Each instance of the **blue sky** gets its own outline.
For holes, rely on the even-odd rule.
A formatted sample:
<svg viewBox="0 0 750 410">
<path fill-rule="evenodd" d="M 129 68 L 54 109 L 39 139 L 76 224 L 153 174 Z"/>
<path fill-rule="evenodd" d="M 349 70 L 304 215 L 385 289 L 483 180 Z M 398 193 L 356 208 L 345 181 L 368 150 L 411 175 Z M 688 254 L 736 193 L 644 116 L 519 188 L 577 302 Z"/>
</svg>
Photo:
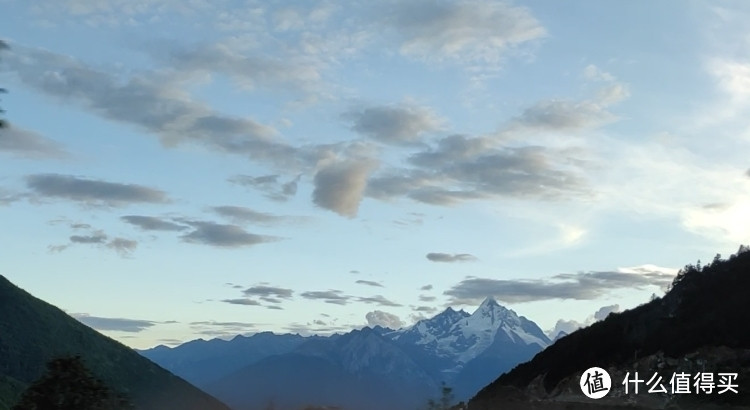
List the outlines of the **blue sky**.
<svg viewBox="0 0 750 410">
<path fill-rule="evenodd" d="M 136 347 L 265 331 L 327 334 L 375 324 L 405 326 L 450 306 L 471 310 L 489 295 L 550 331 L 588 323 L 611 311 L 635 306 L 662 292 L 681 265 L 733 252 L 750 239 L 750 133 L 747 120 L 750 111 L 750 6 L 738 1 L 596 2 L 395 1 L 305 2 L 134 0 L 0 0 L 4 41 L 0 85 L 10 90 L 1 101 L 11 127 L 0 132 L 0 213 L 2 221 L 0 274 L 108 335 Z"/>
</svg>

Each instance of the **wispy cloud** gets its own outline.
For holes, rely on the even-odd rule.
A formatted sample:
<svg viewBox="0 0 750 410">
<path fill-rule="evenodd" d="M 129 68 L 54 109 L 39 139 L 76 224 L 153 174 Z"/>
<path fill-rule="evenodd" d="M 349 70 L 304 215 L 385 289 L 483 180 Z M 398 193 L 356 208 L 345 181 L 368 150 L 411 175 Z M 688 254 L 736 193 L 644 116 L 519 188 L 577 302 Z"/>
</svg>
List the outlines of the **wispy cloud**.
<svg viewBox="0 0 750 410">
<path fill-rule="evenodd" d="M 548 199 L 579 196 L 586 192 L 585 183 L 578 170 L 568 165 L 558 163 L 560 158 L 573 159 L 568 155 L 560 152 L 556 149 L 537 146 L 497 147 L 497 141 L 487 137 L 473 137 L 461 135 L 452 135 L 441 139 L 433 146 L 410 156 L 408 160 L 414 167 L 386 170 L 370 179 L 367 189 L 367 196 L 384 200 L 405 197 L 421 202 L 436 205 L 450 205 L 466 201 L 505 197 L 536 199 Z"/>
<path fill-rule="evenodd" d="M 40 159 L 49 158 L 58 159 L 67 157 L 70 155 L 59 142 L 45 137 L 33 131 L 27 130 L 11 124 L 7 127 L 0 130 L 0 153 L 5 152 L 20 157 Z"/>
<path fill-rule="evenodd" d="M 290 299 L 294 293 L 292 289 L 271 286 L 265 285 L 258 285 L 247 288 L 242 293 L 247 296 L 270 297 L 274 297 L 282 299 Z"/>
<path fill-rule="evenodd" d="M 182 225 L 160 218 L 151 216 L 130 215 L 120 217 L 125 222 L 146 231 L 182 231 L 188 229 L 188 226 Z"/>
<path fill-rule="evenodd" d="M 228 179 L 229 182 L 237 185 L 249 187 L 259 190 L 264 193 L 267 198 L 277 201 L 286 201 L 295 196 L 297 192 L 301 175 L 285 182 L 278 181 L 282 176 L 275 174 L 271 175 L 254 176 L 244 175 L 236 175 Z"/>
<path fill-rule="evenodd" d="M 143 320 L 120 318 L 113 318 L 93 316 L 85 313 L 73 313 L 71 316 L 90 327 L 97 330 L 106 331 L 115 331 L 137 333 L 150 328 L 157 324 L 157 322 L 147 320 Z"/>
<path fill-rule="evenodd" d="M 363 280 L 358 280 L 354 283 L 370 286 L 373 287 L 382 287 L 384 286 L 380 283 L 375 281 Z"/>
<path fill-rule="evenodd" d="M 26 176 L 27 187 L 35 194 L 43 197 L 64 199 L 95 206 L 121 206 L 136 203 L 165 203 L 170 201 L 165 192 L 152 188 L 135 184 L 127 184 L 88 179 L 68 175 L 52 174 L 38 174 Z"/>
<path fill-rule="evenodd" d="M 238 224 L 252 223 L 264 225 L 270 225 L 282 222 L 288 218 L 267 213 L 256 211 L 250 208 L 238 206 L 220 206 L 212 207 L 211 210 L 215 213 L 230 220 L 231 221 Z"/>
<path fill-rule="evenodd" d="M 664 288 L 672 282 L 676 273 L 673 269 L 662 268 L 651 265 L 645 265 L 640 267 L 628 268 L 623 268 L 613 271 L 597 271 L 555 275 L 547 279 L 523 280 L 508 280 L 477 278 L 466 278 L 443 293 L 451 298 L 451 304 L 478 304 L 486 297 L 491 296 L 508 303 L 518 303 L 558 299 L 593 300 L 604 296 L 614 290 L 623 289 L 644 289 L 649 287 Z"/>
<path fill-rule="evenodd" d="M 366 137 L 385 143 L 394 144 L 413 143 L 419 141 L 423 134 L 440 129 L 442 121 L 432 111 L 426 108 L 409 104 L 398 106 L 372 106 L 350 111 L 344 114 L 343 118 L 351 123 L 352 130 Z"/>
<path fill-rule="evenodd" d="M 427 259 L 433 262 L 444 262 L 448 263 L 459 262 L 470 262 L 478 260 L 474 255 L 462 253 L 462 254 L 436 253 L 428 253 L 426 256 Z"/>
<path fill-rule="evenodd" d="M 190 232 L 181 236 L 182 240 L 186 242 L 225 248 L 235 248 L 249 246 L 276 241 L 280 239 L 276 237 L 263 235 L 254 234 L 246 231 L 241 227 L 236 225 L 223 224 L 207 221 L 185 221 L 194 229 Z"/>
<path fill-rule="evenodd" d="M 388 299 L 381 295 L 375 295 L 377 296 L 363 297 L 357 297 L 356 301 L 372 304 L 389 307 L 399 307 L 403 305 L 392 301 Z"/>
<path fill-rule="evenodd" d="M 130 239 L 119 237 L 111 237 L 101 230 L 96 230 L 88 224 L 75 223 L 71 223 L 70 228 L 75 231 L 87 231 L 87 233 L 71 235 L 68 243 L 57 245 L 49 245 L 48 250 L 53 253 L 61 252 L 73 245 L 94 245 L 105 249 L 109 249 L 114 251 L 123 257 L 130 257 L 137 248 L 138 242 Z"/>
<path fill-rule="evenodd" d="M 105 118 L 134 126 L 157 136 L 166 147 L 190 142 L 203 145 L 221 152 L 243 155 L 258 160 L 276 164 L 293 164 L 301 158 L 296 149 L 276 139 L 277 130 L 250 119 L 224 115 L 213 110 L 204 104 L 194 101 L 169 78 L 153 73 L 130 77 L 124 82 L 117 75 L 90 67 L 73 58 L 38 49 L 19 47 L 7 60 L 10 67 L 27 86 L 66 102 L 75 103 Z"/>
<path fill-rule="evenodd" d="M 227 338 L 242 334 L 246 334 L 255 332 L 258 325 L 255 323 L 231 321 L 211 321 L 198 321 L 190 322 L 190 326 L 193 331 L 198 334 L 213 337 Z"/>
<path fill-rule="evenodd" d="M 251 299 L 245 298 L 237 298 L 233 299 L 228 299 L 220 300 L 225 303 L 237 305 L 252 306 L 260 306 L 259 302 Z"/>
<path fill-rule="evenodd" d="M 502 2 L 463 1 L 451 2 L 443 2 L 431 0 L 404 2 L 395 2 L 384 22 L 398 32 L 401 42 L 400 52 L 407 56 L 431 62 L 449 60 L 465 64 L 490 66 L 500 64 L 507 53 L 520 45 L 544 37 L 546 33 L 544 28 L 528 9 Z"/>
<path fill-rule="evenodd" d="M 320 67 L 316 64 L 311 64 L 310 60 L 304 60 L 293 54 L 274 56 L 265 55 L 254 50 L 248 50 L 228 44 L 218 44 L 186 47 L 182 49 L 173 49 L 168 53 L 159 52 L 156 57 L 166 62 L 170 66 L 179 67 L 183 70 L 212 73 L 221 73 L 226 74 L 233 78 L 238 85 L 248 90 L 261 87 L 277 89 L 285 87 L 305 91 L 312 91 L 321 81 Z"/>
<path fill-rule="evenodd" d="M 352 297 L 345 294 L 339 290 L 328 290 L 326 291 L 309 291 L 303 292 L 299 295 L 306 299 L 317 300 L 322 300 L 326 303 L 341 305 L 346 305 Z"/>
</svg>

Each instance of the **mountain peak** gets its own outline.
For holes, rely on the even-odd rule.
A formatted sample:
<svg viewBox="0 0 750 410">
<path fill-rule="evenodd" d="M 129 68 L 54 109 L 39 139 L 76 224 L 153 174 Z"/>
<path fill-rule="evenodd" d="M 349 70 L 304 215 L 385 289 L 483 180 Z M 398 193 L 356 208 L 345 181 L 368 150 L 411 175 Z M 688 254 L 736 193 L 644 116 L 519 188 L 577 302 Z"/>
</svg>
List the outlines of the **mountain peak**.
<svg viewBox="0 0 750 410">
<path fill-rule="evenodd" d="M 486 308 L 502 307 L 495 299 L 493 296 L 487 296 L 481 304 L 480 309 L 483 307 Z"/>
</svg>

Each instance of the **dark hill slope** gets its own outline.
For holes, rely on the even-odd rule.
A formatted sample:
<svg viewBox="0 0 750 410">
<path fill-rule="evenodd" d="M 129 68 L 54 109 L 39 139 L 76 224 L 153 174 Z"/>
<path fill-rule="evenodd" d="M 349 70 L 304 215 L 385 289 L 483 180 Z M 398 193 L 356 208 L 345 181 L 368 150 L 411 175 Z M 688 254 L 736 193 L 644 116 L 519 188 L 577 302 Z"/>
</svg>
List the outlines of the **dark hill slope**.
<svg viewBox="0 0 750 410">
<path fill-rule="evenodd" d="M 104 336 L 67 315 L 59 309 L 30 295 L 16 286 L 0 275 L 0 409 L 11 407 L 25 388 L 42 375 L 49 360 L 66 355 L 80 355 L 95 376 L 101 379 L 114 390 L 127 395 L 139 410 L 229 410 L 221 402 L 168 372 L 140 355 L 132 349 Z"/>
<path fill-rule="evenodd" d="M 725 348 L 737 357 L 747 357 L 743 352 L 750 347 L 750 331 L 746 328 L 750 320 L 750 252 L 742 246 L 739 253 L 726 260 L 715 259 L 712 263 L 704 267 L 688 265 L 682 270 L 665 296 L 631 310 L 611 315 L 606 319 L 562 338 L 529 361 L 518 366 L 483 389 L 470 401 L 470 409 L 485 409 L 500 404 L 509 393 L 539 391 L 548 394 L 561 390 L 561 382 L 579 377 L 582 372 L 592 366 L 619 369 L 627 369 L 649 357 L 684 358 L 697 352 L 719 347 Z M 737 404 L 750 404 L 750 397 L 746 394 L 722 397 Z M 744 360 L 735 363 L 741 379 L 750 367 Z"/>
</svg>

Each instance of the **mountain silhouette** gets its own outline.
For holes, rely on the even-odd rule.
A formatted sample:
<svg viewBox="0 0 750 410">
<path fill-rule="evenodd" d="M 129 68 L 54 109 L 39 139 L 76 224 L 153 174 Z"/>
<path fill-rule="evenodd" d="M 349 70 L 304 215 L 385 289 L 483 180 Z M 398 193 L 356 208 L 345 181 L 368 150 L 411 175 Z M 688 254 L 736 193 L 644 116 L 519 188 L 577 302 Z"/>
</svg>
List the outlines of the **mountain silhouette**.
<svg viewBox="0 0 750 410">
<path fill-rule="evenodd" d="M 138 410 L 230 410 L 224 404 L 140 355 L 134 350 L 99 333 L 76 320 L 61 310 L 33 296 L 14 285 L 4 277 L 0 275 L 0 410 L 10 409 L 26 388 L 37 380 L 45 372 L 46 364 L 54 359 L 66 356 L 79 356 L 95 376 L 116 392 L 127 396 Z"/>
<path fill-rule="evenodd" d="M 580 402 L 579 408 L 610 408 L 627 400 L 635 408 L 648 408 L 644 400 L 657 398 L 672 408 L 703 408 L 716 403 L 745 407 L 750 405 L 750 397 L 747 386 L 737 394 L 637 396 L 625 397 L 620 384 L 627 372 L 651 375 L 656 372 L 663 372 L 668 380 L 672 372 L 737 372 L 740 382 L 750 380 L 750 332 L 746 329 L 750 320 L 750 252 L 743 245 L 738 253 L 723 261 L 719 255 L 707 266 L 688 265 L 680 271 L 666 295 L 624 312 L 611 314 L 604 320 L 565 336 L 527 362 L 519 365 L 484 388 L 469 403 L 470 410 L 487 410 L 497 408 L 512 408 L 514 402 L 521 409 L 533 402 L 538 409 L 555 408 L 561 402 Z M 612 374 L 614 391 L 596 407 L 584 397 L 578 385 L 582 372 L 591 367 L 602 367 Z M 550 407 L 540 404 L 546 400 Z"/>
</svg>

